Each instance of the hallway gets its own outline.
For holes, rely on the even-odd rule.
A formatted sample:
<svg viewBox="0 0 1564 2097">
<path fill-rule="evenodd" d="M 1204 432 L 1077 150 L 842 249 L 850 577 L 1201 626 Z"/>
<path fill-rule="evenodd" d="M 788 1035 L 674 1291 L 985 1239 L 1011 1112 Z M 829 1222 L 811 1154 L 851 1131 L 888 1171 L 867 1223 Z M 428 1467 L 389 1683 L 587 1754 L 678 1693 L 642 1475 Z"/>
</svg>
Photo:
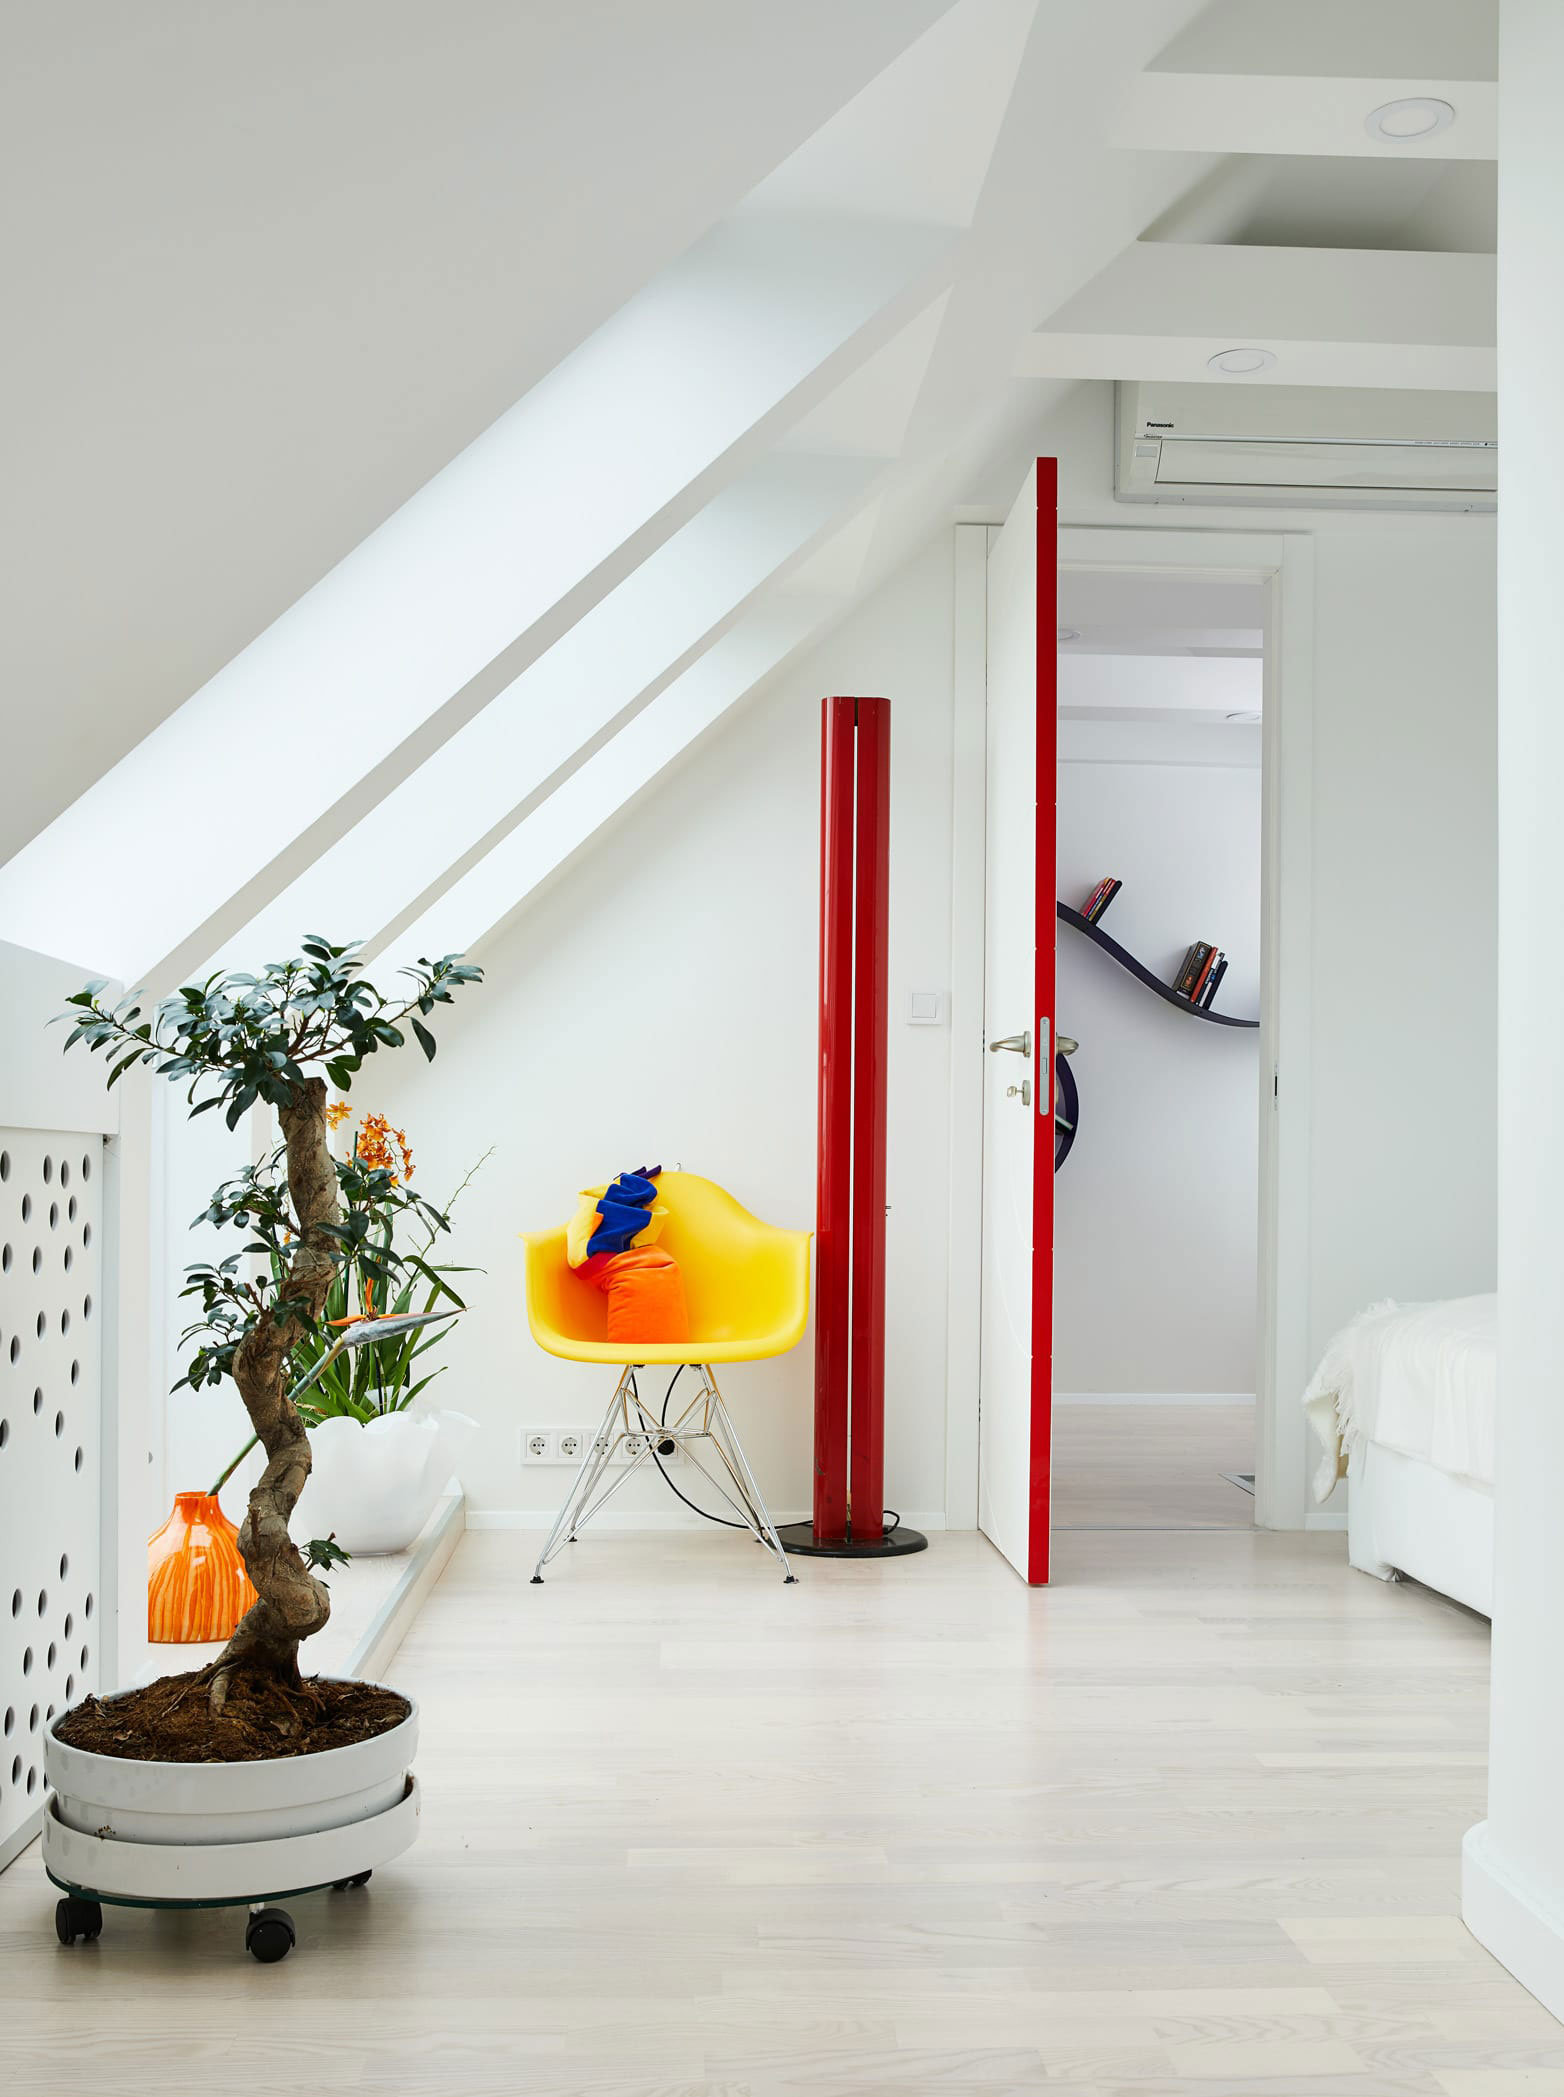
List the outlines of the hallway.
<svg viewBox="0 0 1564 2097">
<path fill-rule="evenodd" d="M 1053 1418 L 1053 1526 L 1055 1530 L 1216 1530 L 1252 1527 L 1254 1496 L 1232 1481 L 1255 1471 L 1253 1403 L 1121 1404 L 1056 1403 Z"/>
</svg>

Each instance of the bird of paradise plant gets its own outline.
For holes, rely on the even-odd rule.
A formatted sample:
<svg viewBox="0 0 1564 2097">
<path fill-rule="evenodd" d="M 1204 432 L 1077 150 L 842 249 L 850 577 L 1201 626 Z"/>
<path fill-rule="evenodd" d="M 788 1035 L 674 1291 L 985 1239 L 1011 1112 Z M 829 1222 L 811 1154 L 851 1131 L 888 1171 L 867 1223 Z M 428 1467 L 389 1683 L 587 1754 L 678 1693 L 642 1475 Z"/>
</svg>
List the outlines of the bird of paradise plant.
<svg viewBox="0 0 1564 2097">
<path fill-rule="evenodd" d="M 487 1150 L 470 1169 L 440 1210 L 408 1207 L 386 1197 L 409 1183 L 416 1169 L 406 1132 L 392 1127 L 383 1114 L 364 1114 L 353 1138 L 351 1160 L 366 1173 L 362 1206 L 372 1214 L 371 1228 L 355 1244 L 333 1280 L 320 1325 L 294 1353 L 301 1373 L 331 1350 L 331 1330 L 339 1330 L 354 1320 L 433 1312 L 442 1299 L 460 1310 L 466 1305 L 446 1277 L 482 1270 L 427 1259 L 455 1204 L 493 1152 Z M 451 1328 L 444 1322 L 357 1346 L 326 1363 L 298 1409 L 309 1427 L 339 1414 L 364 1421 L 406 1409 L 443 1369 L 439 1366 L 417 1374 L 423 1356 L 440 1344 Z M 391 1293 L 386 1251 L 394 1250 L 397 1217 L 417 1213 L 426 1233 L 411 1251 L 397 1253 L 401 1284 Z M 327 1123 L 336 1133 L 352 1112 L 344 1100 L 327 1107 Z"/>
</svg>

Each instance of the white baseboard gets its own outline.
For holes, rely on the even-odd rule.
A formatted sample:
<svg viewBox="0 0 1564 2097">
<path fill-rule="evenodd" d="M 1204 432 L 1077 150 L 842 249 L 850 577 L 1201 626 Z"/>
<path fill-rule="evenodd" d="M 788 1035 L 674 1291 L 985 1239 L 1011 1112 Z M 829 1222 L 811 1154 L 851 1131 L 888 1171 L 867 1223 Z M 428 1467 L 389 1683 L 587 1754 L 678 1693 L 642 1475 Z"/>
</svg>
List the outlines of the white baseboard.
<svg viewBox="0 0 1564 2097">
<path fill-rule="evenodd" d="M 1254 1406 L 1253 1393 L 1145 1393 L 1141 1392 L 1111 1393 L 1092 1392 L 1078 1393 L 1054 1392 L 1054 1405 L 1083 1406 L 1143 1405 L 1170 1406 L 1212 1405 L 1233 1406 Z"/>
<path fill-rule="evenodd" d="M 1523 1884 L 1500 1857 L 1485 1820 L 1468 1831 L 1462 1846 L 1462 1917 L 1474 1937 L 1556 2017 L 1564 2021 L 1564 1911 L 1535 1888 Z"/>
<path fill-rule="evenodd" d="M 711 1526 L 694 1513 L 676 1508 L 669 1510 L 611 1510 L 593 1518 L 590 1529 L 631 1533 L 679 1530 L 699 1531 Z M 541 1509 L 474 1508 L 468 1505 L 465 1524 L 469 1530 L 548 1532 L 559 1510 L 557 1504 Z M 943 1513 L 903 1513 L 903 1525 L 928 1533 L 945 1531 L 947 1521 Z M 808 1510 L 791 1510 L 784 1508 L 771 1511 L 778 1525 L 808 1519 Z"/>
</svg>

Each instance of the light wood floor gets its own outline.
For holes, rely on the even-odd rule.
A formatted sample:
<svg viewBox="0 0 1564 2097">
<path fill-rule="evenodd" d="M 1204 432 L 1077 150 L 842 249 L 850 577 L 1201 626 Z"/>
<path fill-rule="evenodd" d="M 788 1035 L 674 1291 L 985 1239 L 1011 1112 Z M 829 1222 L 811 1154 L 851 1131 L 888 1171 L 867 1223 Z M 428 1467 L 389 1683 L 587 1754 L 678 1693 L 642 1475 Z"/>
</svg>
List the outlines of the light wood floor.
<svg viewBox="0 0 1564 2097">
<path fill-rule="evenodd" d="M 1417 1588 L 1385 1586 L 1345 1569 L 1340 1536 L 1062 1534 L 1055 1587 L 1029 1593 L 978 1537 L 937 1535 L 928 1554 L 874 1568 L 812 1563 L 785 1589 L 755 1546 L 722 1535 L 587 1535 L 542 1589 L 528 1586 L 532 1540 L 501 1532 L 468 1535 L 392 1671 L 422 1701 L 425 1820 L 421 1844 L 359 1894 L 297 1899 L 299 1949 L 277 1968 L 244 1957 L 234 1915 L 167 1917 L 113 1911 L 95 1948 L 59 1949 L 35 1851 L 0 1879 L 0 2085 L 10 2097 L 227 2089 L 436 2097 L 1000 2097 L 1303 2097 L 1561 2097 L 1564 2032 L 1470 1940 L 1457 1917 L 1458 1843 L 1482 1810 L 1486 1627 Z"/>
<path fill-rule="evenodd" d="M 1255 1501 L 1222 1473 L 1254 1471 L 1254 1405 L 1064 1404 L 1055 1405 L 1053 1442 L 1054 1526 L 1060 1528 L 1190 1529 L 1251 1527 Z"/>
</svg>

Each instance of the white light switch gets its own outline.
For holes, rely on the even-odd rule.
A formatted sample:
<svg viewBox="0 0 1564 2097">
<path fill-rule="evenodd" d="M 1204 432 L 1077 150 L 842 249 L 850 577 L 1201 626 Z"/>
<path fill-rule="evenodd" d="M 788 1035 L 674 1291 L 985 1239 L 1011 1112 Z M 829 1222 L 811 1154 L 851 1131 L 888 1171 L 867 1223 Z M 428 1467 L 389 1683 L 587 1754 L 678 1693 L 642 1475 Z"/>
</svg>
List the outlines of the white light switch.
<svg viewBox="0 0 1564 2097">
<path fill-rule="evenodd" d="M 937 990 L 914 990 L 908 993 L 908 1023 L 916 1025 L 937 1025 L 941 1021 L 944 994 Z"/>
</svg>

